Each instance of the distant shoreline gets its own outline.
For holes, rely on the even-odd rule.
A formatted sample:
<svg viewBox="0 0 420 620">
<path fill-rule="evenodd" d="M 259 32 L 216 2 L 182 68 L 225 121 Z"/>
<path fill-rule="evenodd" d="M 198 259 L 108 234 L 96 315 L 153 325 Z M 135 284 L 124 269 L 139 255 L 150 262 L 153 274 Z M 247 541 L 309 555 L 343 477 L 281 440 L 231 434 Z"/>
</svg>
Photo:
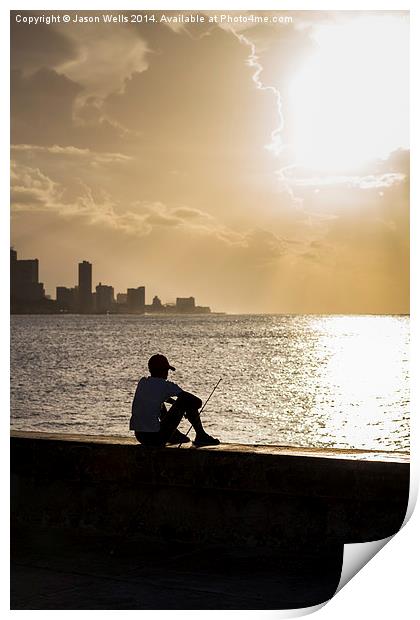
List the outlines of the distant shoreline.
<svg viewBox="0 0 420 620">
<path fill-rule="evenodd" d="M 369 316 L 373 317 L 378 316 L 384 317 L 385 316 L 411 317 L 411 313 L 371 313 L 363 312 L 357 313 L 353 312 L 345 313 L 292 313 L 272 312 L 268 313 L 258 312 L 254 313 L 250 312 L 223 312 L 193 313 L 160 312 L 132 313 L 81 313 L 59 312 L 10 312 L 11 316 L 86 316 L 96 317 L 100 316 L 141 317 L 163 317 L 184 316 L 188 317 L 219 316 L 280 316 L 289 317 L 293 316 L 300 317 L 304 316 L 319 317 L 341 316 L 346 317 L 352 316 L 356 317 Z"/>
</svg>

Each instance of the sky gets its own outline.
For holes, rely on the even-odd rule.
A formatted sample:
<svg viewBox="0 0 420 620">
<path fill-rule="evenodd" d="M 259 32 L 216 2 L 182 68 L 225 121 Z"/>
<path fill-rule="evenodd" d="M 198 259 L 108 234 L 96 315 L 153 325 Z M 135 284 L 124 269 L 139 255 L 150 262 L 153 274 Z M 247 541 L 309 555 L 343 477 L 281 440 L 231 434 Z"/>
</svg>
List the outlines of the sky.
<svg viewBox="0 0 420 620">
<path fill-rule="evenodd" d="M 12 11 L 11 20 L 11 240 L 20 258 L 39 258 L 41 279 L 54 299 L 56 286 L 74 286 L 77 282 L 77 263 L 84 259 L 93 262 L 93 281 L 113 285 L 116 293 L 145 284 L 147 304 L 156 293 L 165 303 L 192 294 L 199 305 L 210 305 L 213 310 L 244 313 L 409 313 L 409 196 L 408 13 L 399 11 L 309 12 L 231 12 L 230 17 L 269 17 L 266 23 L 220 21 L 222 12 L 202 12 L 204 23 L 161 22 L 161 16 L 178 17 L 180 12 L 154 11 L 155 21 L 103 23 L 102 14 L 130 17 L 130 12 Z M 45 23 L 46 16 L 70 14 L 70 23 Z M 99 23 L 73 22 L 76 16 L 99 16 Z M 22 21 L 30 16 L 40 18 L 36 24 Z"/>
</svg>

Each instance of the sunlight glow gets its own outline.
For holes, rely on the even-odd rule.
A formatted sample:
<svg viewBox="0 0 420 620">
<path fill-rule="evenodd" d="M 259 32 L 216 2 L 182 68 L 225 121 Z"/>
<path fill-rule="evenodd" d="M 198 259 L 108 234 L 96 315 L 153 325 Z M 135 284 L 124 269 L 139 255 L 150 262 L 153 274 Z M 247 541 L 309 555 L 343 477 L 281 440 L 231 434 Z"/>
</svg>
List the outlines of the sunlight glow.
<svg viewBox="0 0 420 620">
<path fill-rule="evenodd" d="M 409 38 L 408 17 L 368 15 L 359 17 L 346 18 L 342 21 L 316 26 L 313 33 L 316 48 L 297 74 L 290 87 L 291 131 L 291 146 L 297 165 L 330 173 L 349 170 L 358 167 L 375 158 L 384 158 L 396 148 L 408 148 L 408 54 Z"/>
<path fill-rule="evenodd" d="M 338 434 L 344 431 L 351 445 L 357 446 L 378 444 L 383 446 L 390 442 L 395 421 L 394 416 L 398 417 L 396 404 L 401 397 L 402 384 L 407 381 L 408 363 L 406 352 L 408 344 L 405 340 L 403 322 L 398 316 L 381 317 L 381 322 L 376 322 L 376 316 L 330 316 L 325 323 L 325 350 L 329 351 L 329 357 L 319 381 L 319 393 L 323 394 L 327 385 L 331 394 L 332 406 L 327 408 L 325 400 L 319 400 L 317 396 L 314 408 L 320 412 L 327 412 L 328 418 L 325 423 L 328 428 L 334 427 Z M 403 417 L 408 417 L 409 412 L 407 400 Z M 339 434 L 335 441 L 339 442 Z"/>
</svg>

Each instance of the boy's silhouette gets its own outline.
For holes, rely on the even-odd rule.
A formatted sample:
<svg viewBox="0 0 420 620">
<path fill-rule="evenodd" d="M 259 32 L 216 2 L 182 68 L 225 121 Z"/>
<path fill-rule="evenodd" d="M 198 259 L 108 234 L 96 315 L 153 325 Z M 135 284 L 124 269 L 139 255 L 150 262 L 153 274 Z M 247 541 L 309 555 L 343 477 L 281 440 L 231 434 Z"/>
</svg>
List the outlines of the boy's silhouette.
<svg viewBox="0 0 420 620">
<path fill-rule="evenodd" d="M 202 402 L 198 397 L 183 390 L 176 384 L 167 380 L 169 370 L 175 370 L 164 355 L 156 354 L 149 359 L 148 366 L 150 373 L 150 377 L 142 377 L 138 383 L 132 405 L 132 413 L 130 421 L 130 430 L 134 431 L 137 439 L 141 444 L 156 446 L 163 446 L 167 443 L 183 443 L 189 441 L 188 437 L 176 429 L 184 415 L 190 421 L 196 433 L 194 445 L 198 446 L 219 445 L 219 440 L 206 433 L 202 425 L 199 412 Z M 167 412 L 165 402 L 173 403 Z M 176 401 L 172 398 L 176 396 Z"/>
</svg>

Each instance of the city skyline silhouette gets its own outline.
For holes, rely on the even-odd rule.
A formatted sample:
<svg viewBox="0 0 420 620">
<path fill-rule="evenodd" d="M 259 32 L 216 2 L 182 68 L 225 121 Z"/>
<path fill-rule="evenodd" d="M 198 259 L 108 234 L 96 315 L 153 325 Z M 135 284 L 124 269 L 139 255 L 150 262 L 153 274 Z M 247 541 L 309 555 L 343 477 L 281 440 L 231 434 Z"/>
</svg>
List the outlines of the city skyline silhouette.
<svg viewBox="0 0 420 620">
<path fill-rule="evenodd" d="M 10 253 L 11 309 L 12 314 L 28 313 L 61 313 L 96 314 L 116 313 L 141 314 L 148 312 L 166 314 L 208 314 L 212 311 L 209 306 L 197 306 L 194 297 L 177 297 L 175 303 L 171 302 L 162 303 L 161 299 L 155 294 L 151 303 L 146 305 L 146 288 L 141 285 L 135 288 L 127 288 L 125 293 L 120 292 L 115 295 L 114 286 L 100 282 L 95 286 L 93 282 L 93 264 L 85 260 L 78 263 L 78 282 L 72 287 L 57 286 L 55 300 L 46 295 L 44 285 L 39 279 L 39 259 L 18 259 L 17 251 L 12 247 Z"/>
</svg>

